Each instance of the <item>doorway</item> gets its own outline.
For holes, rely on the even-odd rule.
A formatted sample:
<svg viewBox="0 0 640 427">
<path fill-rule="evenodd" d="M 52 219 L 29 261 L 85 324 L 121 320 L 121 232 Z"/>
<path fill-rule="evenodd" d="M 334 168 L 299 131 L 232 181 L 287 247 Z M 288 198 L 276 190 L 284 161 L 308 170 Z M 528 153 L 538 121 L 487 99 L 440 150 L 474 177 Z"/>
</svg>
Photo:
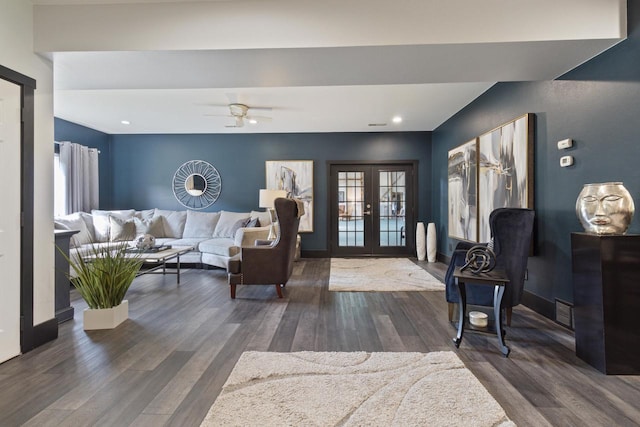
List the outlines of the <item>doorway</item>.
<svg viewBox="0 0 640 427">
<path fill-rule="evenodd" d="M 21 185 L 2 185 L 0 192 L 0 197 L 3 201 L 4 208 L 0 210 L 0 270 L 2 277 L 0 284 L 0 351 L 0 363 L 20 354 L 20 347 L 21 263 Z M 0 78 L 0 169 L 7 183 L 12 182 L 21 175 L 21 86 Z"/>
<path fill-rule="evenodd" d="M 371 163 L 347 163 L 329 162 L 329 212 L 330 224 L 329 233 L 331 256 L 405 255 L 413 253 L 413 239 L 408 237 L 414 234 L 415 205 L 417 188 L 416 175 L 417 161 L 409 162 Z"/>
</svg>

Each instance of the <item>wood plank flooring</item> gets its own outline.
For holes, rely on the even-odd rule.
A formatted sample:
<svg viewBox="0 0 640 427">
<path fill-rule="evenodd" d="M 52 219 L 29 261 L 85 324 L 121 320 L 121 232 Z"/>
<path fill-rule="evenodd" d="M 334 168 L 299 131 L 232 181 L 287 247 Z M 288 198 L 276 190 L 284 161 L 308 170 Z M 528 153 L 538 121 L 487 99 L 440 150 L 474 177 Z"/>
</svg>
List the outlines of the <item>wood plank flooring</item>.
<svg viewBox="0 0 640 427">
<path fill-rule="evenodd" d="M 224 270 L 185 269 L 178 287 L 174 276 L 148 275 L 137 278 L 127 295 L 131 318 L 114 330 L 84 332 L 81 317 L 84 302 L 73 292 L 75 319 L 60 325 L 59 339 L 0 365 L 0 426 L 199 426 L 243 350 L 272 351 L 429 351 L 456 350 L 451 341 L 455 331 L 448 321 L 444 292 L 341 293 L 328 291 L 329 259 L 303 259 L 295 265 L 294 275 L 284 291 L 285 299 L 278 299 L 273 286 L 239 286 L 237 300 L 230 299 Z M 575 357 L 573 333 L 521 306 L 514 309 L 512 325 L 507 331 L 507 343 L 512 349 L 510 358 L 502 358 L 493 336 L 467 334 L 457 353 L 518 426 L 640 426 L 640 376 L 606 376 Z M 443 275 L 445 265 L 418 263 L 438 277 Z"/>
</svg>

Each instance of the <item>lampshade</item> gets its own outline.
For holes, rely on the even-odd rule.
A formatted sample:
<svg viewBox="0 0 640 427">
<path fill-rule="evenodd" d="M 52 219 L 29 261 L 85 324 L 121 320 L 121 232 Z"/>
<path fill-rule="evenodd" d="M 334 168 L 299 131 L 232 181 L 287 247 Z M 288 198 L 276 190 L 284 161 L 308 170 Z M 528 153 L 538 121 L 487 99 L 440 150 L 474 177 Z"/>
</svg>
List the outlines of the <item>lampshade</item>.
<svg viewBox="0 0 640 427">
<path fill-rule="evenodd" d="M 259 192 L 259 207 L 264 208 L 274 208 L 274 202 L 276 198 L 283 197 L 287 196 L 287 190 L 279 190 L 261 189 Z"/>
</svg>

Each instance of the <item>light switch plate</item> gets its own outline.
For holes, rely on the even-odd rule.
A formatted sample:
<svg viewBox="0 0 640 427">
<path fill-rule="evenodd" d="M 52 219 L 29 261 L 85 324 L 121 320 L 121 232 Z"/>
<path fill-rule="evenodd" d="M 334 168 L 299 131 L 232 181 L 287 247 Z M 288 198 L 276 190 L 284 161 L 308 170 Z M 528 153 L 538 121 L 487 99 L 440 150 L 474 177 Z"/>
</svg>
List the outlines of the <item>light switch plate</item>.
<svg viewBox="0 0 640 427">
<path fill-rule="evenodd" d="M 558 150 L 560 150 L 570 148 L 573 146 L 573 140 L 571 139 L 565 139 L 557 142 L 557 146 Z"/>
</svg>

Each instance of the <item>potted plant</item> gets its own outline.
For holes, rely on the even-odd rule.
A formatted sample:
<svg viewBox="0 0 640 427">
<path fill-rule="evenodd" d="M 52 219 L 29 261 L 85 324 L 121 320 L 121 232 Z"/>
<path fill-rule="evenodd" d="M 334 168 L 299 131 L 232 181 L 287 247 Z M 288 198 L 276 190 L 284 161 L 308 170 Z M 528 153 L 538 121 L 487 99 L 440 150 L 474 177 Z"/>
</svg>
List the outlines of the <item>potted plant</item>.
<svg viewBox="0 0 640 427">
<path fill-rule="evenodd" d="M 72 260 L 68 257 L 69 264 L 74 274 L 69 275 L 70 280 L 88 305 L 83 314 L 83 330 L 106 329 L 114 328 L 128 318 L 128 301 L 124 297 L 143 263 L 138 254 L 127 252 L 128 245 L 124 244 L 115 248 L 109 248 L 93 246 L 91 255 L 84 257 L 80 256 Z"/>
</svg>

